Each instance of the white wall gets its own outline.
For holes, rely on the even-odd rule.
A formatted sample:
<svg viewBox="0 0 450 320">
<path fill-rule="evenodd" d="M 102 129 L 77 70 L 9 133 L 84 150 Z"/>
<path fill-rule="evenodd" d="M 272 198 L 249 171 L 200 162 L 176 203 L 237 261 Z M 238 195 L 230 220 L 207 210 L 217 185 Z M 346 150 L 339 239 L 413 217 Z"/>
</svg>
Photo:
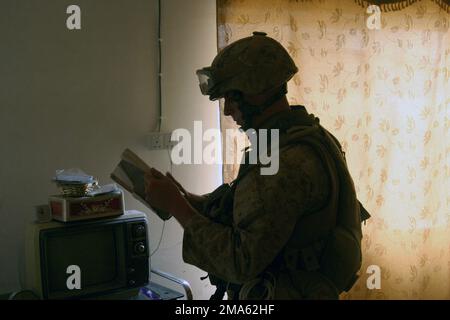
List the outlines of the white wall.
<svg viewBox="0 0 450 320">
<path fill-rule="evenodd" d="M 145 134 L 156 129 L 157 120 L 157 0 L 79 0 L 75 1 L 57 0 L 1 0 L 0 5 L 0 229 L 0 293 L 18 289 L 18 259 L 25 223 L 33 218 L 33 206 L 47 202 L 47 196 L 58 191 L 50 181 L 56 169 L 78 167 L 94 175 L 104 184 L 110 183 L 109 174 L 124 147 L 131 147 L 154 166 L 162 170 L 170 169 L 167 152 L 145 150 Z M 164 123 L 163 130 L 171 130 L 181 127 L 191 129 L 193 120 L 203 120 L 205 128 L 218 127 L 217 108 L 199 93 L 194 70 L 210 63 L 216 52 L 215 0 L 163 0 Z M 168 221 L 166 225 L 160 249 L 152 258 L 153 266 L 185 278 L 193 285 L 195 299 L 209 298 L 212 288 L 198 279 L 204 272 L 183 263 L 181 256 L 182 230 L 176 221 Z M 173 173 L 187 187 L 196 193 L 208 192 L 222 181 L 219 166 L 184 166 L 173 168 Z M 150 219 L 151 249 L 157 246 L 163 223 L 152 213 L 127 196 L 126 204 L 129 209 L 145 210 Z M 82 31 L 68 31 L 65 26 L 67 5 L 77 3 L 82 9 Z"/>
<path fill-rule="evenodd" d="M 218 103 L 211 103 L 207 97 L 201 95 L 195 71 L 210 64 L 217 52 L 216 31 L 216 8 L 215 1 L 209 0 L 163 0 L 162 10 L 163 14 L 163 25 L 162 29 L 163 45 L 163 130 L 173 130 L 177 128 L 185 128 L 193 133 L 193 121 L 202 121 L 203 131 L 212 128 L 219 128 Z M 160 268 L 185 278 L 193 285 L 195 299 L 208 299 L 214 290 L 209 284 L 209 280 L 200 281 L 199 277 L 207 274 L 192 266 L 183 263 L 181 257 L 182 230 L 177 222 L 172 221 L 164 228 L 171 237 L 165 237 L 160 249 L 155 255 L 152 263 L 154 267 Z M 182 184 L 192 192 L 200 194 L 209 192 L 222 182 L 221 167 L 217 165 L 182 165 L 173 167 L 173 174 Z M 160 230 L 158 225 L 155 230 Z"/>
</svg>

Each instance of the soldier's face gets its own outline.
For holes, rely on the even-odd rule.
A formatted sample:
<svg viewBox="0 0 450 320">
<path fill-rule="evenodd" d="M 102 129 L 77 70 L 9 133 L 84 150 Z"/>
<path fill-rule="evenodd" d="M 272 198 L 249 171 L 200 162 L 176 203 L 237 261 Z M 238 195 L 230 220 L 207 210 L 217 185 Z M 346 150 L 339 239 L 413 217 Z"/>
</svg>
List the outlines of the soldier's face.
<svg viewBox="0 0 450 320">
<path fill-rule="evenodd" d="M 231 116 L 236 123 L 240 126 L 244 125 L 244 123 L 241 111 L 239 109 L 239 105 L 237 101 L 235 99 L 232 94 L 225 94 L 224 99 L 225 99 L 224 110 L 224 115 L 227 116 Z"/>
</svg>

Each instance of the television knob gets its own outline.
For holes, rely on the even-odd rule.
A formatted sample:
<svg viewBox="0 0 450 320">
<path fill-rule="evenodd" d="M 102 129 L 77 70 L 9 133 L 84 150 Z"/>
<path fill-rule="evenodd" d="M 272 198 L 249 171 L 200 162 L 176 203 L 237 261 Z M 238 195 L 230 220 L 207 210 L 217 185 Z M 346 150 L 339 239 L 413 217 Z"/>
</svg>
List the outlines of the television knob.
<svg viewBox="0 0 450 320">
<path fill-rule="evenodd" d="M 142 225 L 137 225 L 135 228 L 135 234 L 137 237 L 141 237 L 145 235 L 145 227 Z"/>
<path fill-rule="evenodd" d="M 135 272 L 135 269 L 133 268 L 129 268 L 128 270 L 128 274 L 129 272 L 130 274 Z"/>
<path fill-rule="evenodd" d="M 135 285 L 136 282 L 134 280 L 130 280 L 129 283 L 129 285 L 133 285 L 131 286 Z"/>
<path fill-rule="evenodd" d="M 146 249 L 145 245 L 141 242 L 135 245 L 135 252 L 137 253 L 141 253 L 139 254 L 145 253 Z"/>
</svg>

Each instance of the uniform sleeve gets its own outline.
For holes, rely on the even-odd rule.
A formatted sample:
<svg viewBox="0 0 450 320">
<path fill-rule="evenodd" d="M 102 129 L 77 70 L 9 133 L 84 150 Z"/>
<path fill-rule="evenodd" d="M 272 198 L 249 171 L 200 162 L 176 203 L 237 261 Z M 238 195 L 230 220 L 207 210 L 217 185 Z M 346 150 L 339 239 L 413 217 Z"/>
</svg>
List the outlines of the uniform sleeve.
<svg viewBox="0 0 450 320">
<path fill-rule="evenodd" d="M 261 175 L 259 168 L 255 168 L 242 179 L 236 189 L 233 208 L 233 226 L 228 226 L 216 223 L 199 214 L 194 216 L 184 231 L 183 252 L 183 260 L 227 281 L 235 283 L 242 283 L 255 277 L 268 267 L 290 238 L 299 216 L 320 207 L 327 200 L 330 187 L 327 174 L 324 169 L 319 158 L 309 146 L 297 145 L 281 152 L 279 163 L 279 170 L 277 174 L 270 176 Z"/>
<path fill-rule="evenodd" d="M 209 194 L 203 194 L 202 197 L 206 197 L 201 201 L 196 201 L 189 199 L 187 199 L 190 205 L 199 213 L 203 211 L 203 208 L 205 204 L 207 198 Z"/>
</svg>

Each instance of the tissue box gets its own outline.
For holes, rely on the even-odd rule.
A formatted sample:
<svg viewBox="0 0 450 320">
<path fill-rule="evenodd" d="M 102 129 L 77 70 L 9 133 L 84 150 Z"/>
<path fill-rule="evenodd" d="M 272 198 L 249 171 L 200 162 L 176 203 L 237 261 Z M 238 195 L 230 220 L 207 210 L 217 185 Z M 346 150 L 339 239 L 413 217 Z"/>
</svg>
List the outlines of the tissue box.
<svg viewBox="0 0 450 320">
<path fill-rule="evenodd" d="M 61 196 L 49 196 L 49 204 L 52 216 L 52 219 L 64 222 L 76 221 L 100 218 L 123 215 L 124 211 L 124 199 L 122 191 L 95 196 L 74 198 Z"/>
</svg>

